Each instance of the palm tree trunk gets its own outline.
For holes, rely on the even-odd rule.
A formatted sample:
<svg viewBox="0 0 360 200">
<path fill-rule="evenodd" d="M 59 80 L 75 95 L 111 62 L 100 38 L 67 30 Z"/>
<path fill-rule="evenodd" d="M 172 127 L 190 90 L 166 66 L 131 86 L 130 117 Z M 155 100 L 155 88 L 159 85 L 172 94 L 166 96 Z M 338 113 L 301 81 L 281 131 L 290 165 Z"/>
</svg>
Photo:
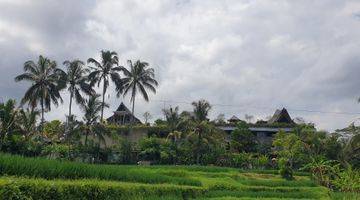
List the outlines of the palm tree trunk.
<svg viewBox="0 0 360 200">
<path fill-rule="evenodd" d="M 41 122 L 40 129 L 41 127 L 41 132 L 43 132 L 44 120 L 45 122 L 44 117 L 44 100 L 42 96 L 41 101 Z"/>
<path fill-rule="evenodd" d="M 71 92 L 70 95 L 69 109 L 69 113 L 68 117 L 70 118 L 72 113 L 71 114 L 72 106 L 73 92 Z"/>
<path fill-rule="evenodd" d="M 105 87 L 105 80 L 104 78 L 103 84 L 103 88 L 102 101 L 101 116 L 100 120 L 102 123 L 103 119 L 103 115 L 104 107 L 105 103 L 104 105 L 105 97 L 105 92 L 106 94 Z"/>
<path fill-rule="evenodd" d="M 87 146 L 87 142 L 89 133 L 88 127 L 86 127 L 86 131 L 85 140 L 84 144 L 85 142 L 85 146 Z"/>
<path fill-rule="evenodd" d="M 132 120 L 131 124 L 134 124 L 134 113 L 135 101 L 135 97 L 133 98 L 132 107 Z"/>
<path fill-rule="evenodd" d="M 196 160 L 198 166 L 200 163 L 200 156 L 201 142 L 202 138 L 200 132 L 198 136 L 197 149 L 197 151 Z"/>
</svg>

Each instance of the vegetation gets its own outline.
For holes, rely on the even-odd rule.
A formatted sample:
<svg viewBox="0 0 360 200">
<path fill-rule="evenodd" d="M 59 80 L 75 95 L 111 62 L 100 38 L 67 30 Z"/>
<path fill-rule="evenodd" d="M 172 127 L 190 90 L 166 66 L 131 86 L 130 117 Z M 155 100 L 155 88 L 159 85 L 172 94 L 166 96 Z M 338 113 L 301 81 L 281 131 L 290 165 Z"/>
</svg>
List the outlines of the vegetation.
<svg viewBox="0 0 360 200">
<path fill-rule="evenodd" d="M 147 123 L 141 126 L 133 123 L 123 126 L 107 123 L 104 119 L 105 98 L 110 82 L 114 82 L 118 97 L 130 94 L 133 115 L 135 107 L 135 98 L 140 94 L 145 101 L 149 101 L 149 91 L 155 93 L 158 83 L 155 78 L 155 71 L 145 62 L 139 60 L 134 63 L 128 60 L 129 69 L 120 66 L 116 51 L 101 51 L 101 62 L 89 57 L 88 63 L 92 65 L 88 69 L 81 60 L 65 61 L 66 71 L 57 67 L 56 62 L 42 56 L 37 63 L 30 61 L 24 63 L 24 73 L 16 77 L 16 81 L 26 80 L 32 83 L 18 107 L 14 99 L 0 103 L 0 172 L 0 199 L 46 199 L 50 196 L 56 199 L 85 198 L 96 197 L 102 199 L 151 199 L 183 199 L 194 198 L 203 199 L 270 198 L 302 198 L 315 199 L 331 197 L 337 199 L 351 197 L 357 198 L 360 191 L 360 128 L 353 125 L 345 129 L 330 133 L 316 130 L 313 124 L 268 124 L 261 120 L 252 125 L 252 117 L 247 115 L 247 122 L 235 119 L 228 123 L 221 114 L 214 122 L 208 118 L 213 106 L 204 99 L 192 102 L 192 111 L 181 111 L 177 106 L 163 109 L 164 119 L 157 119 L 152 125 L 147 121 L 152 116 L 147 111 L 144 115 Z M 44 112 L 50 111 L 51 104 L 57 105 L 62 102 L 61 91 L 67 87 L 70 94 L 69 110 L 66 122 L 56 120 L 45 122 Z M 272 140 L 262 141 L 249 127 L 277 127 L 280 131 L 273 136 Z M 136 132 L 147 133 L 148 137 L 143 137 L 135 142 L 128 140 L 128 136 Z M 83 116 L 75 116 L 72 112 L 73 98 L 83 112 Z M 219 129 L 219 125 L 235 127 L 230 135 Z M 94 85 L 102 86 L 102 94 L 96 94 Z M 155 165 L 159 166 L 128 166 L 135 163 Z"/>
<path fill-rule="evenodd" d="M 103 121 L 103 113 L 105 105 L 105 97 L 107 89 L 109 85 L 109 79 L 115 83 L 116 87 L 121 89 L 123 87 L 121 83 L 122 83 L 121 78 L 119 74 L 119 72 L 123 70 L 123 67 L 118 66 L 118 57 L 116 52 L 112 51 L 101 51 L 101 60 L 100 62 L 96 60 L 93 58 L 89 58 L 87 62 L 92 64 L 96 67 L 90 67 L 92 71 L 91 72 L 88 76 L 88 77 L 91 82 L 91 86 L 92 86 L 97 83 L 98 88 L 102 82 L 103 89 L 102 87 L 102 104 L 101 115 L 100 120 Z"/>
<path fill-rule="evenodd" d="M 51 111 L 51 103 L 58 105 L 62 100 L 60 93 L 60 90 L 65 87 L 65 75 L 64 71 L 57 67 L 56 62 L 42 56 L 40 56 L 37 64 L 33 61 L 28 61 L 24 63 L 24 71 L 26 72 L 20 75 L 15 78 L 16 81 L 28 81 L 32 83 L 31 87 L 27 90 L 22 100 L 22 104 L 27 102 L 34 109 L 40 101 L 41 109 L 41 124 L 45 123 L 44 115 L 45 109 Z"/>
<path fill-rule="evenodd" d="M 149 90 L 156 94 L 156 90 L 155 88 L 158 84 L 158 82 L 153 78 L 155 77 L 154 70 L 153 68 L 148 68 L 149 64 L 146 62 L 142 62 L 138 60 L 134 63 L 130 60 L 128 61 L 130 69 L 130 70 L 123 68 L 125 78 L 122 79 L 123 88 L 117 88 L 118 96 L 123 92 L 124 96 L 130 92 L 131 92 L 131 96 L 130 100 L 132 103 L 132 114 L 134 117 L 135 99 L 136 96 L 139 92 L 145 100 L 145 101 L 149 101 L 149 98 L 146 90 Z"/>
<path fill-rule="evenodd" d="M 226 168 L 191 166 L 125 166 L 93 165 L 78 163 L 62 162 L 36 158 L 26 158 L 1 154 L 0 159 L 1 172 L 8 175 L 0 178 L 0 193 L 2 198 L 9 199 L 17 197 L 39 199 L 55 199 L 78 198 L 113 199 L 187 199 L 191 198 L 202 199 L 225 198 L 284 198 L 295 199 L 300 198 L 319 199 L 328 197 L 328 191 L 324 188 L 318 186 L 306 176 L 295 176 L 294 181 L 286 181 L 272 171 L 262 171 L 265 173 L 244 172 L 231 168 Z"/>
</svg>

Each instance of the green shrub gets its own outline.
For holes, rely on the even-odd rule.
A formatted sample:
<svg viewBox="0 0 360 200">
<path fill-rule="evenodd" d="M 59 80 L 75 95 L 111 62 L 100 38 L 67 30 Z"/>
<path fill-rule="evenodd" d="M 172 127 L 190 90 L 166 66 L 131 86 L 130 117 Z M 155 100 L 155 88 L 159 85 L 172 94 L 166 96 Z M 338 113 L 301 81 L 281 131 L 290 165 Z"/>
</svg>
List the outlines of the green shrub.
<svg viewBox="0 0 360 200">
<path fill-rule="evenodd" d="M 69 148 L 67 145 L 59 144 L 52 144 L 54 145 L 49 145 L 44 148 L 42 152 L 42 155 L 47 157 L 49 158 L 56 159 L 65 160 L 69 159 Z"/>
<path fill-rule="evenodd" d="M 292 169 L 290 164 L 288 160 L 284 158 L 280 158 L 279 161 L 279 173 L 284 179 L 288 180 L 292 180 L 294 179 L 293 176 L 293 169 Z"/>
<path fill-rule="evenodd" d="M 350 167 L 348 167 L 348 168 L 338 173 L 337 177 L 332 181 L 332 184 L 338 189 L 343 192 L 355 192 L 360 193 L 360 172 L 359 170 L 355 170 Z"/>
</svg>

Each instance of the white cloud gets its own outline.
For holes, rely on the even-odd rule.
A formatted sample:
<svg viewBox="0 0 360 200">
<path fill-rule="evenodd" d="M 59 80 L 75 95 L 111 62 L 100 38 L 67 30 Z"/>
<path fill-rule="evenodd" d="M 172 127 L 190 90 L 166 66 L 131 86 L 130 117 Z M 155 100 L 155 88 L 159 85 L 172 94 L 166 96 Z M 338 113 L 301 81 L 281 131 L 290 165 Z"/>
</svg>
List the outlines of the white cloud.
<svg viewBox="0 0 360 200">
<path fill-rule="evenodd" d="M 0 93 L 7 97 L 20 98 L 27 84 L 15 84 L 12 77 L 21 72 L 21 65 L 27 59 L 37 59 L 38 54 L 42 53 L 61 63 L 66 59 L 79 58 L 85 60 L 89 57 L 98 58 L 100 49 L 108 49 L 117 51 L 124 66 L 127 59 L 141 59 L 147 61 L 155 68 L 160 84 L 156 95 L 151 95 L 151 99 L 158 100 L 165 99 L 188 102 L 202 98 L 208 99 L 211 103 L 229 104 L 237 106 L 214 106 L 211 116 L 215 117 L 218 113 L 225 113 L 228 118 L 234 114 L 242 118 L 246 112 L 262 118 L 272 114 L 275 108 L 282 107 L 317 110 L 338 111 L 357 111 L 355 99 L 360 93 L 358 89 L 360 82 L 357 76 L 360 72 L 358 55 L 360 51 L 359 24 L 360 3 L 356 1 L 269 1 L 227 0 L 223 1 L 181 0 L 174 1 L 156 0 L 117 1 L 111 0 L 78 2 L 68 1 L 28 1 L 24 3 L 0 0 L 0 48 L 0 53 L 6 57 L 0 63 L 0 69 L 10 69 L 0 77 Z M 289 110 L 292 116 L 302 116 L 306 119 L 317 123 L 319 127 L 331 130 L 344 127 L 353 120 L 355 116 L 298 112 Z M 161 108 L 165 105 L 158 101 L 145 102 L 139 97 L 136 101 L 136 114 L 141 117 L 145 111 L 150 111 L 155 118 L 161 116 Z M 65 104 L 48 114 L 49 118 L 63 117 L 67 110 L 67 96 L 64 95 Z M 111 86 L 108 100 L 112 107 L 105 112 L 109 116 L 122 99 L 117 99 Z M 179 103 L 181 108 L 190 109 L 190 105 Z M 80 110 L 76 108 L 76 113 L 80 114 Z"/>
</svg>

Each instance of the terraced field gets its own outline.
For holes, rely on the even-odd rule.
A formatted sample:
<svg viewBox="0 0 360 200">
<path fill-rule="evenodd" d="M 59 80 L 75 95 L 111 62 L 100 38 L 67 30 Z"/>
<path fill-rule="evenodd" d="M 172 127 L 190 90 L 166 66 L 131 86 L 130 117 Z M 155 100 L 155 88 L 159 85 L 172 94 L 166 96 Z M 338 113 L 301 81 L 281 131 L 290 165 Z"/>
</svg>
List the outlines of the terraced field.
<svg viewBox="0 0 360 200">
<path fill-rule="evenodd" d="M 24 199 L 28 198 L 35 199 L 213 199 L 269 199 L 329 199 L 333 196 L 338 199 L 352 199 L 360 196 L 351 196 L 347 198 L 343 195 L 330 195 L 328 189 L 319 186 L 312 182 L 306 174 L 297 174 L 294 181 L 287 181 L 283 179 L 273 171 L 259 171 L 247 172 L 231 168 L 206 167 L 190 166 L 124 166 L 94 165 L 56 161 L 43 159 L 36 159 L 0 154 L 0 199 Z"/>
</svg>

